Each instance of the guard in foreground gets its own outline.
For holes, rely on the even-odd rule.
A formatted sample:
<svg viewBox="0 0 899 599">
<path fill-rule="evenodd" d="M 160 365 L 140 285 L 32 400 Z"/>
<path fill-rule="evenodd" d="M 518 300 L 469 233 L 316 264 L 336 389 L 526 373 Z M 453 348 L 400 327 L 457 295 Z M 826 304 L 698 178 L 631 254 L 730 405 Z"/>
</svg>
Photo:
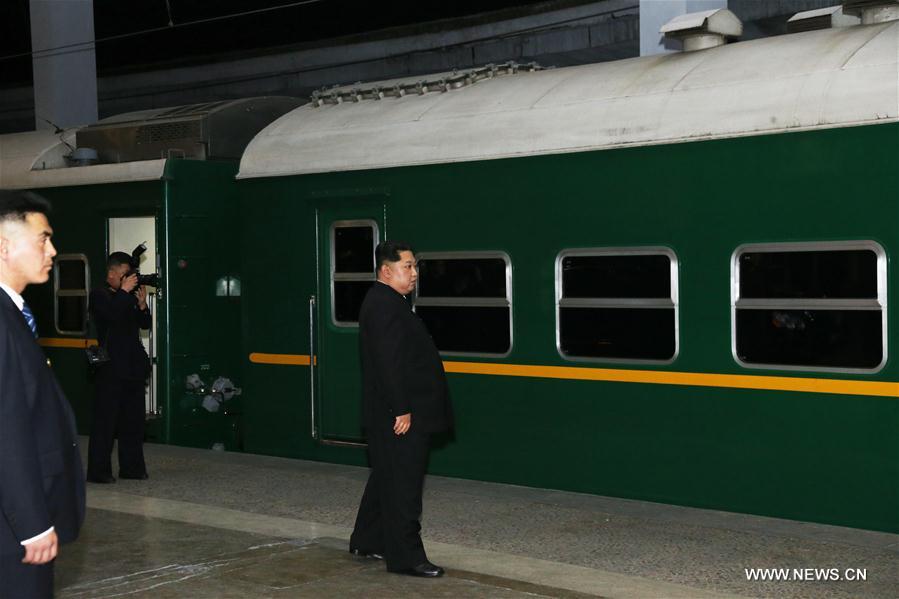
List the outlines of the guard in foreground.
<svg viewBox="0 0 899 599">
<path fill-rule="evenodd" d="M 365 489 L 350 542 L 350 552 L 357 556 L 386 560 L 387 571 L 422 577 L 440 577 L 444 570 L 428 561 L 420 536 L 423 481 L 428 458 L 430 435 L 452 427 L 452 410 L 440 355 L 424 324 L 412 310 L 406 296 L 414 290 L 418 275 L 415 257 L 409 245 L 384 240 L 376 249 L 377 280 L 367 294 L 360 309 L 359 332 L 363 390 L 364 418 L 367 431 L 371 473 Z"/>
<path fill-rule="evenodd" d="M 51 240 L 53 232 L 47 218 L 51 206 L 45 199 L 28 192 L 0 191 L 0 599 L 13 598 L 45 599 L 53 596 L 54 562 L 60 545 L 75 540 L 84 518 L 85 508 L 84 476 L 77 441 L 74 415 L 37 341 L 38 327 L 32 312 L 22 295 L 27 285 L 44 283 L 48 280 L 56 251 Z"/>
</svg>

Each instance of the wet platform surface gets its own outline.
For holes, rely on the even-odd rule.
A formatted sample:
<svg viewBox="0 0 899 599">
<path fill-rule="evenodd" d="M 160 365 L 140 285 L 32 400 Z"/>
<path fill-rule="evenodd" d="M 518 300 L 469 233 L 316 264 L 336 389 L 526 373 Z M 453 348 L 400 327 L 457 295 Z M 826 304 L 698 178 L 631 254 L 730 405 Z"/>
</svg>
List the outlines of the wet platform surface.
<svg viewBox="0 0 899 599">
<path fill-rule="evenodd" d="M 291 540 L 161 519 L 91 509 L 90 520 L 103 526 L 90 526 L 74 551 L 66 553 L 59 563 L 58 596 L 91 598 L 124 596 L 165 598 L 332 597 L 486 597 L 509 598 L 534 597 L 587 597 L 591 595 L 465 571 L 452 571 L 443 579 L 436 581 L 386 574 L 381 563 L 375 560 L 356 558 L 347 553 L 343 539 Z M 112 566 L 121 573 L 110 577 Z"/>
<path fill-rule="evenodd" d="M 57 597 L 608 597 L 899 597 L 899 535 L 586 495 L 429 476 L 424 499 L 423 535 L 430 560 L 448 569 L 441 579 L 422 579 L 386 573 L 382 562 L 355 558 L 347 553 L 347 541 L 368 470 L 356 467 L 147 444 L 148 481 L 119 481 L 112 485 L 88 485 L 88 511 L 84 532 L 76 543 L 63 547 L 57 562 Z M 866 581 L 749 581 L 745 568 L 860 568 L 866 571 Z"/>
</svg>

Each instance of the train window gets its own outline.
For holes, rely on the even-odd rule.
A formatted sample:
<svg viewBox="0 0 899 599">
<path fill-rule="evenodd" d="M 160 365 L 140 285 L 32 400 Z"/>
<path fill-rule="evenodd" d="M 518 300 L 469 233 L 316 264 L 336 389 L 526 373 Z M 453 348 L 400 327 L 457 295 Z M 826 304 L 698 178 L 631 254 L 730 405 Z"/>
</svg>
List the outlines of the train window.
<svg viewBox="0 0 899 599">
<path fill-rule="evenodd" d="M 497 252 L 457 252 L 453 253 L 423 253 L 418 256 L 419 276 L 414 305 L 416 312 L 426 325 L 441 353 L 501 357 L 510 354 L 512 343 L 511 261 L 506 254 Z"/>
<path fill-rule="evenodd" d="M 644 255 L 607 255 L 567 256 L 563 263 L 562 296 L 566 298 L 666 298 L 671 296 L 670 257 L 663 254 L 648 254 Z"/>
<path fill-rule="evenodd" d="M 854 298 L 877 299 L 877 255 L 874 250 L 861 250 L 831 251 L 746 251 L 740 255 L 740 298 Z"/>
<path fill-rule="evenodd" d="M 57 332 L 61 334 L 68 334 L 85 335 L 87 331 L 88 296 L 89 292 L 89 270 L 87 258 L 81 254 L 66 254 L 57 256 L 54 262 L 53 272 L 54 304 L 54 321 Z"/>
<path fill-rule="evenodd" d="M 337 226 L 334 230 L 334 238 L 335 262 L 334 269 L 336 273 L 371 273 L 375 271 L 375 257 L 373 249 L 377 244 L 375 235 L 377 227 L 368 224 L 357 226 Z"/>
<path fill-rule="evenodd" d="M 371 281 L 334 281 L 334 319 L 339 323 L 357 323 L 361 306 L 367 292 L 374 283 Z"/>
<path fill-rule="evenodd" d="M 338 326 L 358 326 L 359 311 L 366 293 L 376 279 L 375 252 L 379 237 L 377 222 L 370 220 L 354 220 L 350 221 L 337 221 L 332 224 L 330 240 L 331 248 L 331 306 L 332 322 Z"/>
<path fill-rule="evenodd" d="M 732 302 L 733 354 L 741 365 L 749 367 L 848 372 L 872 372 L 880 369 L 886 360 L 886 257 L 882 247 L 873 241 L 852 242 L 757 244 L 741 246 L 734 254 L 732 264 Z"/>
<path fill-rule="evenodd" d="M 652 362 L 668 363 L 674 360 L 678 351 L 678 309 L 677 262 L 675 254 L 668 248 L 649 247 L 645 248 L 617 248 L 562 251 L 556 260 L 557 349 L 564 358 L 609 361 Z"/>
</svg>

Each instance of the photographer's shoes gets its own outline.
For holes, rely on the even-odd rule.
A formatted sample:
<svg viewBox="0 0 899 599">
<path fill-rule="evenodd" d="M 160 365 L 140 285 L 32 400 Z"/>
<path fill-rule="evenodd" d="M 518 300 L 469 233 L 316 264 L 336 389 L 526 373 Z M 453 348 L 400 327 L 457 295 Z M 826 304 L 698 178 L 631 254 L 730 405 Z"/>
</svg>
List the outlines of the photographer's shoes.
<svg viewBox="0 0 899 599">
<path fill-rule="evenodd" d="M 106 476 L 87 475 L 86 480 L 88 482 L 100 484 L 110 484 L 116 482 L 116 478 L 110 475 Z"/>
</svg>

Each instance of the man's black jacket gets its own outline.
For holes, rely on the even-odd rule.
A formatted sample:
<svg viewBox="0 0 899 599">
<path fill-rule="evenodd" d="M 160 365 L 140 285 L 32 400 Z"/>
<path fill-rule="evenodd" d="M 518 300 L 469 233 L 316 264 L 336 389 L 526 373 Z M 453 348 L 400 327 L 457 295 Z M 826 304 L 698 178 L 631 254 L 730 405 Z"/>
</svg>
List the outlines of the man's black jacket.
<svg viewBox="0 0 899 599">
<path fill-rule="evenodd" d="M 428 433 L 443 431 L 452 427 L 453 415 L 442 360 L 424 324 L 412 310 L 406 298 L 384 283 L 375 282 L 367 294 L 361 307 L 359 322 L 364 411 L 366 427 L 392 427 L 396 417 L 411 412 L 411 428 Z"/>
<path fill-rule="evenodd" d="M 0 554 L 19 555 L 24 551 L 20 543 L 54 527 L 60 543 L 72 542 L 77 536 L 85 514 L 84 473 L 77 444 L 77 435 L 73 413 L 41 349 L 35 340 L 20 311 L 7 293 L 0 289 Z"/>
<path fill-rule="evenodd" d="M 109 362 L 100 366 L 100 373 L 121 379 L 132 380 L 145 380 L 149 374 L 150 368 L 149 359 L 141 341 L 139 330 L 149 328 L 152 321 L 149 310 L 140 310 L 135 296 L 120 289 L 115 291 L 105 286 L 91 291 L 89 302 L 91 314 L 97 330 L 98 342 L 107 348 L 110 358 Z"/>
</svg>

